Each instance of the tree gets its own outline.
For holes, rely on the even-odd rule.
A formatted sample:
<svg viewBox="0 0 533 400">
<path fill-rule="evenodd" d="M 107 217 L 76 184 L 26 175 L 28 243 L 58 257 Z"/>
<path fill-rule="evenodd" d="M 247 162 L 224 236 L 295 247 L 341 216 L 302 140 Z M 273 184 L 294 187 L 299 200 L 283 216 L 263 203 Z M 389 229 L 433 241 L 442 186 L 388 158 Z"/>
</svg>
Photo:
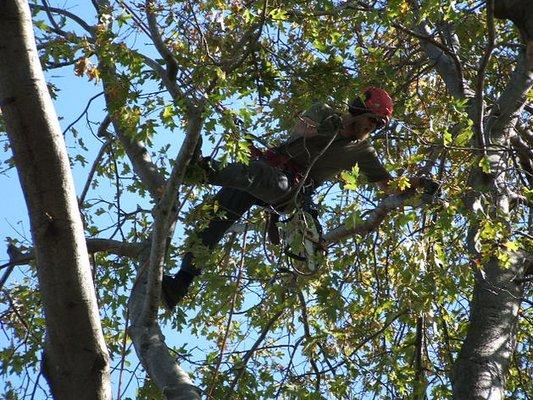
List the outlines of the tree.
<svg viewBox="0 0 533 400">
<path fill-rule="evenodd" d="M 65 146 L 58 122 L 39 62 L 32 31 L 31 11 L 24 1 L 4 1 L 0 7 L 0 18 L 3 22 L 1 32 L 4 41 L 0 47 L 0 94 L 3 116 L 29 212 L 42 304 L 47 326 L 43 352 L 43 371 L 50 385 L 51 391 L 56 398 L 110 399 L 108 355 L 100 323 L 82 224 L 77 204 Z"/>
<path fill-rule="evenodd" d="M 77 120 L 65 128 L 72 167 L 86 174 L 86 183 L 78 195 L 106 342 L 116 374 L 117 397 L 124 396 L 125 374 L 148 376 L 138 387 L 138 398 L 200 399 L 200 390 L 211 398 L 399 398 L 472 399 L 529 398 L 533 392 L 528 346 L 531 339 L 531 308 L 526 296 L 532 268 L 533 139 L 531 113 L 533 16 L 527 0 L 438 2 L 434 0 L 376 2 L 340 1 L 243 2 L 147 0 L 142 3 L 93 0 L 93 10 L 75 11 L 44 2 L 31 4 L 40 58 L 45 71 L 60 70 L 94 83 L 101 93 L 91 98 L 85 109 L 86 127 Z M 211 187 L 183 185 L 183 176 L 200 136 L 208 139 L 202 148 L 225 160 L 249 160 L 249 139 L 271 144 L 282 139 L 298 111 L 319 99 L 340 106 L 364 86 L 379 85 L 394 93 L 396 121 L 374 137 L 404 193 L 386 198 L 360 182 L 356 168 L 316 193 L 329 244 L 328 261 L 313 275 L 291 268 L 279 248 L 264 241 L 261 209 L 253 210 L 214 252 L 197 251 L 205 271 L 175 315 L 158 311 L 162 271 L 174 268 L 189 244 L 183 238 L 204 222 L 203 211 L 214 204 L 196 207 L 213 192 Z M 31 280 L 6 284 L 2 295 L 11 300 L 1 314 L 10 341 L 0 353 L 8 377 L 26 374 L 36 380 L 43 322 L 30 318 L 47 298 L 44 289 L 38 295 Z M 405 177 L 421 171 L 435 176 L 442 184 L 442 200 L 427 205 L 409 188 Z M 3 265 L 8 273 L 15 265 L 30 264 L 24 271 L 33 276 L 32 246 L 39 265 L 38 240 L 33 243 L 10 243 L 24 254 Z M 50 75 L 49 91 L 60 101 L 62 88 Z M 126 367 L 136 356 L 142 365 L 141 372 Z M 11 385 L 5 391 L 22 394 L 25 388 Z M 185 331 L 201 338 L 192 344 Z M 89 135 L 97 117 L 98 133 Z M 8 133 L 11 129 L 1 102 Z M 91 104 L 100 100 L 102 112 Z"/>
</svg>

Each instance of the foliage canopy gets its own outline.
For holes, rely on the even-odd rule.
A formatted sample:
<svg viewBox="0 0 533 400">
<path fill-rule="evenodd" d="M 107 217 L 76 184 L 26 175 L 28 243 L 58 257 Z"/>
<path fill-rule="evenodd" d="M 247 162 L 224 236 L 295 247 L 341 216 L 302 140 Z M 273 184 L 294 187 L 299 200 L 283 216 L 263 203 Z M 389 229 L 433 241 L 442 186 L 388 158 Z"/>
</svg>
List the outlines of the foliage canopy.
<svg viewBox="0 0 533 400">
<path fill-rule="evenodd" d="M 482 94 L 485 117 L 506 105 L 502 100 L 524 47 L 517 31 L 509 21 L 495 20 L 495 42 L 485 67 L 486 49 L 491 46 L 484 1 L 391 0 L 368 3 L 356 1 L 201 0 L 196 2 L 171 0 L 138 2 L 122 1 L 93 1 L 95 7 L 32 4 L 37 44 L 53 97 L 84 110 L 82 116 L 62 115 L 72 164 L 78 178 L 78 191 L 87 237 L 141 244 L 150 238 L 156 194 L 161 182 L 169 178 L 177 153 L 196 114 L 200 114 L 203 151 L 223 160 L 247 162 L 250 156 L 248 140 L 271 145 L 283 139 L 298 113 L 318 99 L 341 109 L 354 94 L 371 85 L 387 88 L 396 102 L 394 123 L 374 136 L 375 146 L 402 189 L 406 184 L 402 176 L 415 176 L 420 170 L 433 175 L 442 185 L 441 201 L 421 207 L 417 198 L 389 215 L 381 225 L 367 235 L 351 237 L 329 247 L 328 260 L 317 273 L 307 276 L 293 272 L 278 248 L 265 241 L 263 210 L 255 207 L 215 250 L 198 255 L 205 270 L 176 314 L 160 313 L 168 343 L 179 363 L 211 398 L 278 399 L 452 398 L 450 374 L 467 333 L 475 281 L 488 262 L 496 258 L 503 269 L 512 267 L 514 252 L 532 253 L 532 174 L 509 138 L 480 150 L 480 129 L 473 106 Z M 110 247 L 108 252 L 94 252 L 92 260 L 104 332 L 113 363 L 114 394 L 145 399 L 164 398 L 139 364 L 125 329 L 131 319 L 126 306 L 140 260 Z M 30 398 L 37 377 L 45 325 L 36 288 L 35 267 L 31 263 L 3 288 L 1 314 L 4 337 L 0 353 L 6 398 Z M 385 195 L 364 183 L 354 169 L 320 188 L 316 196 L 325 230 L 358 225 Z M 507 373 L 506 394 L 511 400 L 533 397 L 531 353 L 532 317 L 530 303 L 523 302 L 516 330 L 516 348 Z M 175 272 L 188 244 L 184 239 L 202 224 L 208 202 L 197 208 L 217 188 L 180 185 L 178 226 L 166 258 L 166 268 Z M 499 211 L 490 188 L 472 184 L 472 173 L 500 171 L 494 162 L 505 163 L 505 191 L 526 200 L 513 204 L 511 212 Z M 532 136 L 532 93 L 529 89 L 525 107 L 518 110 L 517 130 Z M 95 97 L 63 99 L 64 83 L 94 87 Z M 146 145 L 145 164 L 131 157 L 131 143 Z M 469 252 L 467 238 L 472 224 L 478 229 Z M 12 243 L 23 250 L 32 246 L 31 242 L 15 238 Z M 157 168 L 150 174 L 140 168 L 149 163 Z M 460 80 L 451 79 L 445 68 L 453 69 Z M 467 205 L 472 192 L 476 193 L 475 207 Z M 10 153 L 6 151 L 3 164 L 10 169 Z"/>
</svg>

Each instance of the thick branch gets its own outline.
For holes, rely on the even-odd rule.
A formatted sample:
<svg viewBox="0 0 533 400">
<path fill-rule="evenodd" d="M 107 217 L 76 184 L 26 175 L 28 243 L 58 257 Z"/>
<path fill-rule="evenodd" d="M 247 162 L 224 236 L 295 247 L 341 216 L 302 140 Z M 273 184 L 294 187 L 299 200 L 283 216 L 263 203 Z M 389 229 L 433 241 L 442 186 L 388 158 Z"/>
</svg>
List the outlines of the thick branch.
<svg viewBox="0 0 533 400">
<path fill-rule="evenodd" d="M 497 142 L 501 136 L 509 132 L 515 126 L 518 116 L 524 107 L 527 101 L 527 93 L 533 86 L 533 71 L 528 70 L 524 53 L 517 59 L 517 63 L 508 83 L 497 102 L 493 108 L 488 119 L 488 125 L 487 129 L 491 142 Z"/>
<path fill-rule="evenodd" d="M 124 242 L 108 239 L 94 239 L 86 239 L 86 242 L 88 253 L 92 254 L 100 252 L 105 252 L 119 256 L 129 257 L 136 259 L 142 256 L 142 253 L 145 247 L 145 243 L 134 243 Z M 26 265 L 35 259 L 34 249 L 32 247 L 23 253 L 18 249 L 18 257 L 11 257 L 9 262 L 0 266 L 0 270 L 6 268 L 10 268 L 17 265 Z"/>
<path fill-rule="evenodd" d="M 526 142 L 527 142 L 529 148 L 533 148 L 533 131 L 527 129 L 522 127 L 519 127 L 517 130 L 521 138 L 522 139 Z"/>
<path fill-rule="evenodd" d="M 105 252 L 119 256 L 128 257 L 136 259 L 141 256 L 141 254 L 145 247 L 145 243 L 137 243 L 123 242 L 115 240 L 107 239 L 87 239 L 86 241 L 89 253 Z"/>
<path fill-rule="evenodd" d="M 484 128 L 485 104 L 484 100 L 485 78 L 485 72 L 495 46 L 494 8 L 494 0 L 487 0 L 487 17 L 488 39 L 484 54 L 481 60 L 477 75 L 476 84 L 475 101 L 473 108 L 475 115 L 473 115 L 474 129 L 476 133 L 478 145 L 485 152 L 486 144 Z"/>
<path fill-rule="evenodd" d="M 432 36 L 426 22 L 420 22 L 416 29 L 419 36 L 421 46 L 430 60 L 433 61 L 438 72 L 444 81 L 448 89 L 453 96 L 458 99 L 462 99 L 466 96 L 470 96 L 471 91 L 466 85 L 463 75 L 461 64 L 459 59 L 452 49 L 445 50 L 446 46 L 437 44 L 433 39 L 428 39 Z M 415 9 L 418 7 L 415 3 Z"/>
<path fill-rule="evenodd" d="M 194 386 L 188 376 L 177 364 L 166 347 L 163 336 L 157 322 L 157 314 L 159 306 L 163 265 L 169 235 L 175 220 L 175 205 L 184 172 L 197 144 L 202 126 L 202 109 L 194 109 L 189 115 L 187 135 L 179 153 L 164 192 L 159 203 L 154 210 L 154 227 L 152 232 L 151 249 L 149 258 L 138 272 L 137 282 L 130 297 L 129 304 L 131 319 L 130 333 L 140 360 L 158 387 L 162 389 L 168 399 L 179 400 L 191 400 L 200 399 L 199 391 Z"/>
<path fill-rule="evenodd" d="M 155 5 L 153 0 L 146 0 L 145 6 L 147 19 L 151 38 L 156 48 L 159 53 L 164 59 L 167 66 L 166 74 L 169 79 L 173 82 L 175 82 L 178 68 L 178 64 L 176 60 L 168 48 L 165 44 L 161 36 L 157 23 L 156 17 L 154 11 Z"/>
<path fill-rule="evenodd" d="M 167 400 L 200 400 L 200 391 L 194 385 L 188 376 L 177 364 L 175 360 L 170 354 L 165 342 L 165 338 L 157 324 L 152 324 L 148 326 L 133 325 L 128 328 L 128 332 L 131 337 L 141 362 L 145 366 L 156 386 L 161 389 Z M 141 285 L 138 285 L 134 292 L 139 289 Z"/>
<path fill-rule="evenodd" d="M 128 135 L 120 124 L 116 119 L 113 119 L 113 125 L 116 134 L 122 144 L 135 172 L 151 194 L 152 198 L 156 199 L 160 197 L 160 193 L 165 183 L 165 178 L 159 171 L 157 167 L 153 162 L 144 144 L 139 141 L 134 139 Z"/>
<path fill-rule="evenodd" d="M 390 212 L 404 205 L 406 200 L 414 196 L 414 191 L 410 191 L 397 195 L 393 195 L 386 198 L 373 210 L 369 214 L 367 218 L 356 225 L 352 227 L 347 227 L 343 225 L 330 231 L 324 235 L 323 239 L 326 245 L 338 242 L 347 237 L 355 235 L 364 235 L 376 229 L 384 220 Z"/>
<path fill-rule="evenodd" d="M 392 25 L 397 29 L 419 39 L 428 56 L 436 65 L 437 70 L 440 72 L 442 78 L 447 83 L 448 87 L 453 89 L 452 95 L 457 98 L 463 98 L 465 94 L 464 80 L 461 63 L 455 51 L 442 43 L 435 40 L 433 36 L 429 34 L 425 24 L 420 24 L 417 32 L 404 27 L 399 24 L 393 23 Z"/>
</svg>

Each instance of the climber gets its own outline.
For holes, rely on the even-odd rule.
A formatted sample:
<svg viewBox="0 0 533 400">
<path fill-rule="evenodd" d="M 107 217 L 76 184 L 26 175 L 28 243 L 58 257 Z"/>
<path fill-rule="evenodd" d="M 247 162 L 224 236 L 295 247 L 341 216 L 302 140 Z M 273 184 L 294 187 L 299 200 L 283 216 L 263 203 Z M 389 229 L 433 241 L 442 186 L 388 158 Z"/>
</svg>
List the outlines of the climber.
<svg viewBox="0 0 533 400">
<path fill-rule="evenodd" d="M 213 248 L 222 238 L 225 232 L 253 205 L 271 206 L 275 209 L 284 212 L 307 202 L 313 190 L 342 171 L 352 169 L 356 164 L 369 183 L 375 183 L 385 190 L 392 178 L 381 162 L 375 150 L 367 139 L 371 132 L 388 124 L 393 112 L 393 101 L 385 90 L 375 87 L 369 87 L 363 91 L 363 95 L 350 102 L 347 112 L 339 113 L 326 104 L 315 103 L 296 120 L 289 139 L 277 147 L 261 152 L 254 148 L 252 154 L 253 158 L 248 165 L 240 163 L 231 163 L 224 166 L 209 158 L 201 158 L 196 163 L 205 173 L 207 183 L 223 187 L 213 198 L 219 208 L 225 211 L 225 216 L 213 216 L 206 228 L 196 233 L 200 242 L 208 248 Z M 180 269 L 175 276 L 164 275 L 162 285 L 162 297 L 165 307 L 171 310 L 186 294 L 194 278 L 201 273 L 201 267 L 195 266 L 193 253 L 189 252 L 184 255 Z M 420 186 L 421 181 L 413 177 L 410 182 L 413 187 Z"/>
</svg>

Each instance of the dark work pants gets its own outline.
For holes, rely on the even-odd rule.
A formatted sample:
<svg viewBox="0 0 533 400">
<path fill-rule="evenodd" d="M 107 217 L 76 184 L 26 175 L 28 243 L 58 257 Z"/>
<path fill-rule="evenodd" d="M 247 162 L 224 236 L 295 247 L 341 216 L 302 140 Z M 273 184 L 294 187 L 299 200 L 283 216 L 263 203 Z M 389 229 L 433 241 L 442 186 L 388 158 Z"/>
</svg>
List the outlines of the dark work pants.
<svg viewBox="0 0 533 400">
<path fill-rule="evenodd" d="M 213 201 L 217 202 L 220 208 L 225 211 L 224 216 L 213 216 L 207 227 L 201 231 L 196 233 L 202 244 L 210 248 L 214 248 L 222 238 L 227 230 L 247 211 L 254 205 L 262 203 L 257 198 L 244 191 L 232 188 L 223 187 L 214 197 Z M 176 277 L 181 273 L 186 272 L 196 275 L 200 273 L 201 268 L 196 267 L 193 262 L 194 258 L 192 252 L 187 252 L 182 261 L 180 271 Z"/>
<path fill-rule="evenodd" d="M 226 211 L 224 217 L 214 216 L 206 228 L 196 233 L 202 244 L 210 248 L 214 248 L 222 238 L 226 231 L 248 210 L 254 205 L 277 204 L 291 193 L 293 178 L 283 170 L 271 166 L 261 160 L 254 160 L 248 165 L 233 163 L 221 168 L 219 163 L 213 161 L 213 168 L 208 175 L 208 182 L 223 188 L 214 196 L 214 201 L 218 202 L 220 208 Z M 181 265 L 180 270 L 175 277 L 179 279 L 191 280 L 192 276 L 200 274 L 201 266 L 195 266 L 193 254 L 189 252 L 184 255 Z"/>
</svg>

